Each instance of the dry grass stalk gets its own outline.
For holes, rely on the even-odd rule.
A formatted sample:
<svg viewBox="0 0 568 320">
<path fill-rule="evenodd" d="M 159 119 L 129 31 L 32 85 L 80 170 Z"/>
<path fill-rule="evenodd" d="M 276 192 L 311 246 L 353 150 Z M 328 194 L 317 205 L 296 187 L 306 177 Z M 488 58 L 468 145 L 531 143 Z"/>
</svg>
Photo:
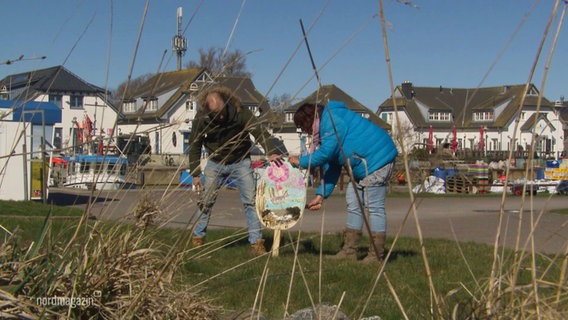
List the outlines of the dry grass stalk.
<svg viewBox="0 0 568 320">
<path fill-rule="evenodd" d="M 157 223 L 161 219 L 162 213 L 159 202 L 150 198 L 149 194 L 144 194 L 146 195 L 142 196 L 137 205 L 133 214 L 137 226 L 145 229 L 149 226 Z"/>
<path fill-rule="evenodd" d="M 3 319 L 12 316 L 28 317 L 31 319 L 44 312 L 58 318 L 84 318 L 117 319 L 124 315 L 127 310 L 132 309 L 131 316 L 137 318 L 170 319 L 213 319 L 215 310 L 208 301 L 198 295 L 195 290 L 191 291 L 175 286 L 175 277 L 157 277 L 165 263 L 161 248 L 149 241 L 143 230 L 122 226 L 104 227 L 95 224 L 89 233 L 76 239 L 76 245 L 70 245 L 66 251 L 61 244 L 55 244 L 48 248 L 42 243 L 40 258 L 28 257 L 29 247 L 20 248 L 14 237 L 0 246 L 0 281 L 3 286 L 14 288 L 12 293 L 0 291 L 0 310 Z M 134 297 L 141 294 L 141 299 L 135 309 L 130 307 Z M 156 284 L 152 286 L 145 285 L 149 280 Z M 75 301 L 76 305 L 70 305 L 69 301 Z"/>
</svg>

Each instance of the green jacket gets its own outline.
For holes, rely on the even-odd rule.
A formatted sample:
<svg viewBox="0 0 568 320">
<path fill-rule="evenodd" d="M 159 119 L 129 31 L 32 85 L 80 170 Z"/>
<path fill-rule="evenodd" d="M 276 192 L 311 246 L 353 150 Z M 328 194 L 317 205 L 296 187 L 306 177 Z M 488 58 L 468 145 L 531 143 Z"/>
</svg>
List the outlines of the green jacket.
<svg viewBox="0 0 568 320">
<path fill-rule="evenodd" d="M 249 157 L 253 144 L 249 134 L 252 134 L 257 142 L 261 144 L 267 154 L 275 153 L 275 146 L 271 140 L 271 136 L 267 130 L 262 127 L 258 120 L 250 110 L 229 104 L 225 107 L 226 120 L 221 122 L 214 118 L 214 115 L 203 109 L 200 110 L 193 121 L 192 130 L 190 135 L 189 158 L 189 168 L 192 176 L 199 176 L 201 172 L 200 163 L 202 145 L 209 153 L 209 160 L 221 163 L 229 164 L 241 161 Z"/>
</svg>

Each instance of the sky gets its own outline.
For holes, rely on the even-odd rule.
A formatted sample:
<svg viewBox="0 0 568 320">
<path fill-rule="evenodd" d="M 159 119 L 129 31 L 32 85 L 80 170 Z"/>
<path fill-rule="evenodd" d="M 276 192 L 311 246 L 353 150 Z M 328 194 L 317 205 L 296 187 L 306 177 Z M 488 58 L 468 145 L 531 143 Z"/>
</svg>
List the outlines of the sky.
<svg viewBox="0 0 568 320">
<path fill-rule="evenodd" d="M 215 47 L 230 51 L 238 50 L 245 54 L 247 68 L 258 91 L 270 98 L 285 94 L 297 99 L 304 98 L 322 85 L 334 84 L 373 111 L 391 94 L 391 87 L 406 81 L 422 87 L 470 88 L 522 84 L 530 80 L 550 100 L 554 101 L 568 95 L 568 63 L 564 62 L 568 49 L 567 23 L 562 26 L 553 50 L 554 41 L 565 4 L 560 4 L 556 15 L 552 15 L 555 0 L 383 0 L 386 38 L 383 34 L 380 16 L 380 0 L 193 0 L 115 0 L 26 0 L 20 1 L 0 0 L 0 21 L 2 28 L 0 35 L 0 78 L 13 74 L 62 65 L 86 81 L 100 87 L 113 89 L 131 77 L 177 69 L 177 60 L 171 46 L 172 37 L 177 33 L 177 7 L 183 9 L 182 30 L 188 41 L 188 49 L 183 58 L 183 64 L 199 58 L 198 50 Z M 302 32 L 300 20 L 306 30 L 309 47 L 320 81 L 316 77 Z M 7 64 L 8 60 L 18 59 L 23 54 L 24 59 Z M 552 16 L 549 32 L 545 37 L 546 27 Z M 538 62 L 531 77 L 534 61 Z"/>
</svg>

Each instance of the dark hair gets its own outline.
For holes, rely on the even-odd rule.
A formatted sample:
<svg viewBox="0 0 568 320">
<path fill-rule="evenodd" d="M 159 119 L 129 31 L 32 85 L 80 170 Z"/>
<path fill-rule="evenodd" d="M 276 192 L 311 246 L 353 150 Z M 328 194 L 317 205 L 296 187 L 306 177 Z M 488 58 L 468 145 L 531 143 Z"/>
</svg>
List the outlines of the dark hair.
<svg viewBox="0 0 568 320">
<path fill-rule="evenodd" d="M 305 103 L 300 106 L 297 110 L 294 115 L 293 120 L 296 126 L 297 127 L 302 129 L 302 131 L 312 135 L 312 127 L 314 120 L 316 112 L 320 112 L 323 110 L 323 106 L 318 104 L 309 103 Z"/>
</svg>

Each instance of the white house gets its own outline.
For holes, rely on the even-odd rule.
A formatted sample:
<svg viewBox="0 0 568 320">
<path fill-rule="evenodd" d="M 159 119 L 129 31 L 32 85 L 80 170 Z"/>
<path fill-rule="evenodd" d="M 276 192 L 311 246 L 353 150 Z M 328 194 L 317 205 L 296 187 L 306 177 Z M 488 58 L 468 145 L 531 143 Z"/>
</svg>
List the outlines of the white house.
<svg viewBox="0 0 568 320">
<path fill-rule="evenodd" d="M 297 129 L 293 121 L 294 114 L 299 107 L 305 103 L 315 103 L 326 104 L 329 100 L 341 101 L 345 103 L 350 110 L 359 114 L 387 131 L 390 131 L 390 125 L 381 119 L 369 109 L 335 85 L 324 85 L 321 89 L 314 92 L 304 99 L 297 103 L 286 108 L 279 124 L 274 124 L 274 135 L 283 141 L 288 151 L 292 154 L 301 154 L 307 151 L 305 146 L 309 143 L 308 138 Z"/>
<path fill-rule="evenodd" d="M 27 102 L 0 99 L 0 200 L 22 200 L 47 199 L 47 181 L 49 174 L 48 166 L 50 154 L 48 144 L 53 142 L 53 130 L 61 123 L 62 115 L 61 110 L 53 103 L 31 101 Z"/>
<path fill-rule="evenodd" d="M 250 78 L 244 77 L 222 77 L 212 78 L 205 68 L 191 68 L 187 69 L 156 74 L 130 93 L 126 94 L 124 100 L 118 105 L 121 113 L 118 125 L 120 133 L 124 135 L 144 135 L 149 137 L 152 154 L 157 155 L 171 154 L 176 155 L 188 154 L 189 140 L 192 122 L 199 108 L 198 101 L 198 95 L 205 87 L 213 85 L 222 85 L 231 89 L 240 100 L 242 106 L 250 109 L 260 118 L 271 112 L 266 100 L 255 88 Z"/>
<path fill-rule="evenodd" d="M 62 153 L 68 155 L 76 153 L 99 153 L 103 145 L 107 145 L 115 130 L 117 118 L 117 111 L 111 103 L 107 93 L 104 89 L 88 83 L 62 66 L 54 67 L 17 74 L 7 76 L 0 81 L 0 95 L 5 99 L 23 101 L 51 102 L 60 108 L 62 116 L 61 122 L 55 125 L 53 129 L 54 137 L 52 146 Z"/>
<path fill-rule="evenodd" d="M 561 116 L 562 104 L 552 102 L 543 97 L 539 99 L 539 92 L 534 85 L 506 85 L 494 87 L 473 88 L 415 87 L 411 82 L 405 82 L 395 89 L 394 96 L 387 99 L 378 107 L 377 115 L 393 126 L 393 135 L 404 137 L 405 145 L 410 149 L 417 145 L 432 148 L 440 148 L 449 144 L 455 144 L 456 152 L 470 152 L 496 155 L 501 151 L 514 150 L 525 153 L 531 151 L 541 158 L 558 158 L 564 151 L 565 132 Z M 530 150 L 533 139 L 533 132 L 535 140 L 534 150 Z M 396 101 L 396 109 L 392 101 Z M 399 122 L 395 121 L 398 116 Z"/>
</svg>

